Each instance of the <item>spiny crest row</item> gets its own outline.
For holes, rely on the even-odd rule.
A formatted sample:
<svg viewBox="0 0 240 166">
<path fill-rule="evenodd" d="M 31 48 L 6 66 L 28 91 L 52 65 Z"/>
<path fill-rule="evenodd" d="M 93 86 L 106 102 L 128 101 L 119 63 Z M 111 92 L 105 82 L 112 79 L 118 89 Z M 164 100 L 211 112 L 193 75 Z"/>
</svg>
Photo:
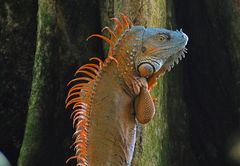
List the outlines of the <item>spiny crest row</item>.
<svg viewBox="0 0 240 166">
<path fill-rule="evenodd" d="M 130 28 L 134 25 L 133 24 L 130 19 L 126 16 L 120 13 L 121 18 L 123 23 L 117 18 L 112 18 L 113 21 L 116 22 L 116 25 L 114 29 L 114 33 L 109 27 L 104 27 L 102 30 L 102 32 L 106 30 L 107 30 L 111 37 L 111 39 L 108 38 L 102 35 L 98 34 L 94 34 L 88 37 L 87 40 L 88 40 L 93 37 L 98 37 L 102 39 L 107 42 L 110 46 L 109 48 L 108 57 L 109 57 L 113 60 L 117 62 L 115 58 L 113 56 L 113 50 L 114 46 L 117 42 L 120 37 L 121 39 L 121 35 L 125 32 L 125 30 Z"/>
<path fill-rule="evenodd" d="M 65 103 L 66 103 L 66 108 L 73 104 L 73 111 L 70 116 L 73 120 L 73 128 L 75 128 L 75 133 L 72 135 L 75 140 L 71 147 L 74 146 L 75 151 L 76 155 L 69 158 L 66 162 L 67 164 L 70 160 L 75 159 L 77 159 L 78 165 L 84 166 L 88 166 L 87 155 L 88 132 L 89 124 L 90 124 L 91 106 L 91 101 L 93 97 L 94 93 L 93 94 L 96 82 L 96 79 L 103 66 L 103 61 L 100 59 L 95 57 L 90 59 L 91 60 L 96 60 L 100 63 L 98 64 L 86 64 L 82 66 L 75 72 L 75 76 L 78 74 L 84 74 L 87 76 L 78 77 L 70 81 L 68 84 L 69 85 L 75 82 L 78 82 L 73 86 L 72 86 L 68 93 Z"/>
<path fill-rule="evenodd" d="M 68 93 L 65 103 L 67 109 L 70 105 L 74 105 L 72 106 L 73 111 L 70 116 L 73 120 L 73 127 L 77 131 L 72 135 L 75 140 L 72 146 L 75 146 L 75 151 L 76 155 L 69 158 L 66 163 L 73 159 L 77 159 L 77 166 L 87 166 L 88 164 L 87 155 L 88 133 L 90 123 L 91 109 L 92 102 L 93 96 L 95 92 L 97 78 L 102 70 L 103 67 L 107 65 L 110 61 L 114 61 L 118 64 L 117 60 L 113 56 L 113 50 L 114 46 L 123 33 L 133 25 L 129 18 L 122 14 L 120 15 L 122 19 L 122 24 L 118 18 L 111 19 L 116 22 L 116 27 L 114 28 L 114 32 L 108 27 L 103 28 L 102 32 L 103 31 L 107 30 L 112 38 L 110 39 L 104 36 L 98 34 L 94 34 L 88 37 L 87 40 L 93 37 L 98 37 L 106 41 L 110 45 L 109 50 L 108 57 L 104 61 L 104 62 L 100 59 L 96 57 L 89 59 L 92 60 L 97 60 L 98 64 L 91 63 L 83 65 L 76 71 L 75 76 L 81 73 L 87 76 L 81 76 L 72 80 L 67 84 L 77 83 L 71 87 Z"/>
</svg>

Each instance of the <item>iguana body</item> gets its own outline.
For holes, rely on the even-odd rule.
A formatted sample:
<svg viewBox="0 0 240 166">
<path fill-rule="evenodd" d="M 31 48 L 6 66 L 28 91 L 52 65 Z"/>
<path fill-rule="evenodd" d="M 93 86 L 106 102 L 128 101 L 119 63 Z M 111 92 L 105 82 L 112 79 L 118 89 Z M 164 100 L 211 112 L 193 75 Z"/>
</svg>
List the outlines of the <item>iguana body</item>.
<svg viewBox="0 0 240 166">
<path fill-rule="evenodd" d="M 97 58 L 92 59 L 99 61 L 99 65 L 93 64 L 87 64 L 79 68 L 76 73 L 83 73 L 89 75 L 84 77 L 78 77 L 69 83 L 78 82 L 70 90 L 66 100 L 67 106 L 72 105 L 74 110 L 72 114 L 73 120 L 73 124 L 76 129 L 74 134 L 76 155 L 68 159 L 77 158 L 77 165 L 86 166 L 84 165 L 95 166 L 121 166 L 130 165 L 134 151 L 136 130 L 136 121 L 143 124 L 148 122 L 153 118 L 155 111 L 154 104 L 149 92 L 156 82 L 157 77 L 168 69 L 170 69 L 172 64 L 181 57 L 188 39 L 185 33 L 155 28 L 145 28 L 141 26 L 132 26 L 131 22 L 123 15 L 121 15 L 123 24 L 122 25 L 118 19 L 114 18 L 117 23 L 114 34 L 109 28 L 106 28 L 112 36 L 111 40 L 103 36 L 95 34 L 89 37 L 96 36 L 102 38 L 110 44 L 109 55 L 104 62 Z M 168 41 L 172 40 L 170 45 Z"/>
</svg>

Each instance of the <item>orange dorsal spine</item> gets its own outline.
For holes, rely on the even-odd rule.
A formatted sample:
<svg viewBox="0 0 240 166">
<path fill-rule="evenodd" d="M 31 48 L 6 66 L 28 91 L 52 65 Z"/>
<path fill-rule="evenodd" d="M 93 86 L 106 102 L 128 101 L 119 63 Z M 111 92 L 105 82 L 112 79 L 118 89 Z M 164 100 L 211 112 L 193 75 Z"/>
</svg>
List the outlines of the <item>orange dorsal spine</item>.
<svg viewBox="0 0 240 166">
<path fill-rule="evenodd" d="M 98 64 L 92 63 L 86 64 L 82 66 L 77 70 L 75 74 L 76 78 L 69 81 L 68 85 L 74 85 L 70 89 L 67 96 L 65 103 L 67 108 L 71 106 L 73 111 L 70 116 L 73 120 L 73 128 L 75 128 L 75 133 L 72 135 L 75 140 L 72 146 L 75 146 L 75 155 L 67 159 L 66 163 L 73 159 L 77 159 L 77 166 L 87 166 L 88 164 L 87 156 L 88 134 L 88 130 L 90 126 L 91 109 L 92 101 L 94 97 L 98 80 L 100 78 L 100 74 L 103 68 L 110 62 L 114 61 L 118 67 L 118 62 L 113 56 L 113 50 L 116 44 L 121 37 L 125 30 L 131 28 L 133 25 L 129 18 L 120 12 L 122 22 L 117 18 L 111 19 L 117 24 L 113 32 L 109 27 L 105 27 L 102 31 L 107 30 L 111 37 L 111 39 L 99 34 L 94 34 L 88 37 L 87 40 L 93 37 L 97 37 L 102 39 L 106 41 L 110 45 L 109 49 L 108 56 L 104 61 L 96 57 L 91 58 L 90 60 L 94 60 L 98 62 Z M 86 76 L 76 76 L 79 74 L 83 74 Z"/>
</svg>

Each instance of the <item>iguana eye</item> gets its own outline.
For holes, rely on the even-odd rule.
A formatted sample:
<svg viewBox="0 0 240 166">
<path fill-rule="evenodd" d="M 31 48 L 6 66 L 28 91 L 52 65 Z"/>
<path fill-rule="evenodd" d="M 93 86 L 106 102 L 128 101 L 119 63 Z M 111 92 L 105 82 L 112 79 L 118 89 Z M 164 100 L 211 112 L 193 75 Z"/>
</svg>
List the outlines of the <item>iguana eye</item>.
<svg viewBox="0 0 240 166">
<path fill-rule="evenodd" d="M 159 39 L 160 41 L 164 41 L 167 37 L 166 35 L 161 34 L 160 36 L 159 34 Z"/>
<path fill-rule="evenodd" d="M 170 35 L 167 33 L 159 33 L 157 36 L 158 40 L 161 41 L 169 40 L 170 39 Z"/>
</svg>

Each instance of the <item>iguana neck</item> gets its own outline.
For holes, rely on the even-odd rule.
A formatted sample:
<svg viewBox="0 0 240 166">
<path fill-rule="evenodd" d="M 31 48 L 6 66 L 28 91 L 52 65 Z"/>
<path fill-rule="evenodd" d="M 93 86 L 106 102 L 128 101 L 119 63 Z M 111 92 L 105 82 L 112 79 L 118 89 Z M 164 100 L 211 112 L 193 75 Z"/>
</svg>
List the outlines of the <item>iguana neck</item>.
<svg viewBox="0 0 240 166">
<path fill-rule="evenodd" d="M 118 77 L 121 82 L 125 83 L 127 89 L 131 96 L 132 94 L 133 96 L 133 90 L 131 85 L 131 81 L 135 78 L 133 77 L 139 76 L 139 75 L 135 67 L 135 61 L 136 55 L 141 53 L 142 42 L 142 38 L 144 31 L 144 27 L 140 26 L 142 27 L 136 27 L 136 30 L 131 32 L 127 30 L 123 33 L 121 37 L 115 45 L 114 49 L 113 50 L 113 56 L 117 61 L 118 63 L 116 69 L 119 73 Z"/>
<path fill-rule="evenodd" d="M 113 60 L 108 61 L 104 64 L 97 80 L 97 84 L 95 94 L 93 98 L 88 139 L 89 143 L 87 147 L 88 155 L 88 161 L 90 165 L 130 165 L 132 158 L 135 144 L 136 124 L 133 105 L 133 94 L 132 79 L 138 75 L 134 65 L 135 56 L 141 46 L 142 29 L 133 33 L 126 31 L 115 45 L 113 52 L 113 56 L 117 62 Z"/>
</svg>

